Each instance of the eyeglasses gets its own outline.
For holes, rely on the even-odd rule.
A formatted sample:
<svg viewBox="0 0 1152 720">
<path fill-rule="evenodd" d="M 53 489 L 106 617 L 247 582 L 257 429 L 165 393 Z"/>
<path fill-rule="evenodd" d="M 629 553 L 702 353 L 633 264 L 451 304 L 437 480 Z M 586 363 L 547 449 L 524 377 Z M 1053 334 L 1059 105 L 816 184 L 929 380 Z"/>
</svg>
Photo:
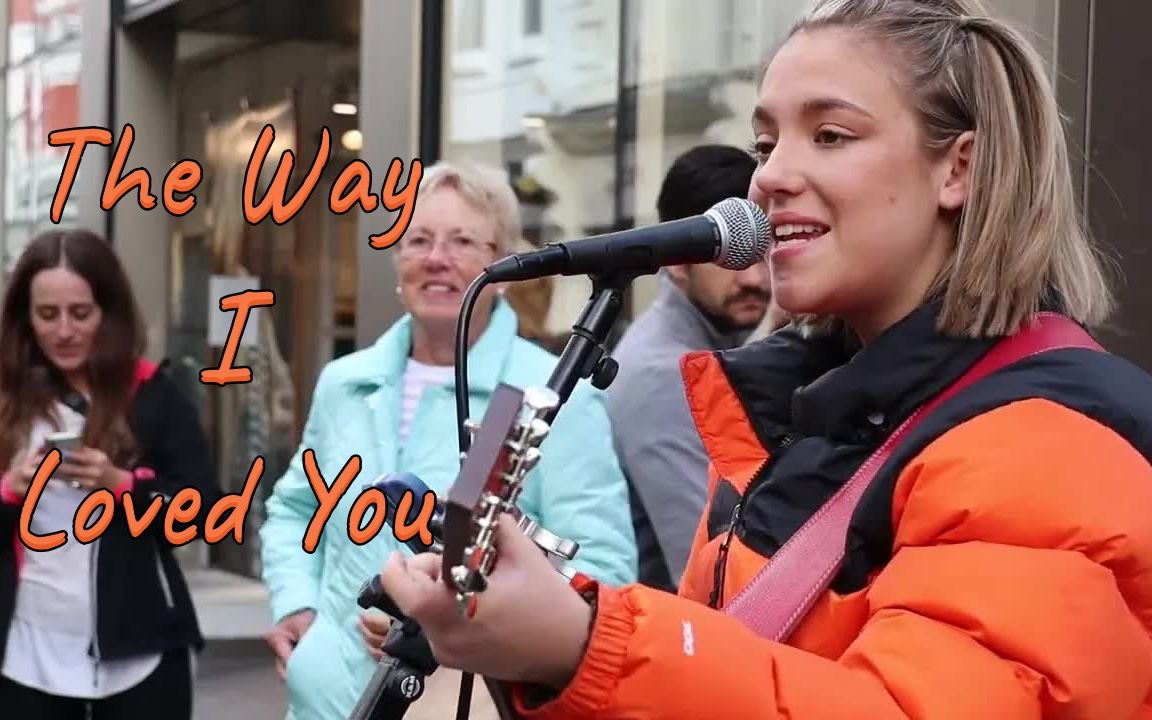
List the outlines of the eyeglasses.
<svg viewBox="0 0 1152 720">
<path fill-rule="evenodd" d="M 442 238 L 445 252 L 451 257 L 458 260 L 475 259 L 497 251 L 497 243 L 489 241 L 481 241 L 466 235 L 455 235 L 446 238 Z M 427 235 L 420 234 L 407 236 L 400 240 L 399 247 L 400 256 L 405 259 L 417 259 L 429 256 L 437 244 L 439 240 Z"/>
</svg>

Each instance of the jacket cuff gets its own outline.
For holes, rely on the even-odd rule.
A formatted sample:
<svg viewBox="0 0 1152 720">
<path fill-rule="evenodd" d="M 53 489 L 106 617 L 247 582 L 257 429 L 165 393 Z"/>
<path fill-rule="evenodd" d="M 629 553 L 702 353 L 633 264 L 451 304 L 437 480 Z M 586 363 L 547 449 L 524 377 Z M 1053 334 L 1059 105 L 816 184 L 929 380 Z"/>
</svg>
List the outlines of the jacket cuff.
<svg viewBox="0 0 1152 720">
<path fill-rule="evenodd" d="M 8 480 L 8 473 L 4 473 L 0 480 L 0 502 L 12 505 L 20 505 L 24 499 L 14 492 L 10 490 Z"/>
<path fill-rule="evenodd" d="M 150 468 L 141 466 L 135 468 L 125 475 L 125 481 L 112 490 L 116 500 L 120 500 L 123 494 L 130 492 L 141 482 L 155 480 L 155 472 Z"/>
<path fill-rule="evenodd" d="M 124 482 L 112 488 L 112 494 L 115 495 L 116 500 L 120 500 L 124 493 L 129 493 L 135 488 L 138 481 L 146 473 L 151 473 L 152 471 L 146 468 L 136 468 L 124 473 Z"/>
<path fill-rule="evenodd" d="M 554 699 L 542 705 L 531 699 L 540 692 L 531 685 L 516 684 L 511 686 L 511 696 L 517 712 L 526 720 L 542 720 L 578 717 L 593 717 L 607 705 L 622 674 L 629 641 L 635 629 L 635 619 L 620 593 L 611 587 L 599 585 L 597 589 L 597 610 L 586 652 L 574 677 L 565 689 Z"/>
<path fill-rule="evenodd" d="M 315 610 L 318 605 L 315 591 L 290 583 L 283 590 L 273 593 L 269 593 L 269 603 L 271 611 L 273 624 L 277 624 L 294 613 L 307 610 Z M 309 584 L 302 577 L 300 585 Z"/>
</svg>

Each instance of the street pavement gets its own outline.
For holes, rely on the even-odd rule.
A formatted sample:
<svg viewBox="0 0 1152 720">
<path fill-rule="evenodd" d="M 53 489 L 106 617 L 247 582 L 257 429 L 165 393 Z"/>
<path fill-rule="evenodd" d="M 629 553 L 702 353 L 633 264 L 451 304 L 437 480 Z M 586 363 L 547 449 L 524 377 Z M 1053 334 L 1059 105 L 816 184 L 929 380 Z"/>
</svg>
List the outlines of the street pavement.
<svg viewBox="0 0 1152 720">
<path fill-rule="evenodd" d="M 198 661 L 193 720 L 285 720 L 284 689 L 266 644 L 260 639 L 216 640 L 208 642 Z"/>
<path fill-rule="evenodd" d="M 266 645 L 260 639 L 210 640 L 198 661 L 194 713 L 193 720 L 285 720 L 284 689 Z M 428 678 L 425 693 L 405 714 L 405 720 L 455 720 L 460 678 L 458 673 L 441 669 Z M 478 681 L 473 690 L 470 720 L 498 720 L 498 714 L 493 707 L 482 682 Z"/>
<path fill-rule="evenodd" d="M 193 720 L 285 720 L 285 688 L 262 636 L 270 629 L 266 590 L 259 581 L 219 570 L 199 568 L 186 571 L 207 642 L 198 662 Z M 440 668 L 428 678 L 424 695 L 404 714 L 404 720 L 455 720 L 460 680 L 459 673 Z M 474 685 L 470 720 L 500 720 L 482 683 Z"/>
</svg>

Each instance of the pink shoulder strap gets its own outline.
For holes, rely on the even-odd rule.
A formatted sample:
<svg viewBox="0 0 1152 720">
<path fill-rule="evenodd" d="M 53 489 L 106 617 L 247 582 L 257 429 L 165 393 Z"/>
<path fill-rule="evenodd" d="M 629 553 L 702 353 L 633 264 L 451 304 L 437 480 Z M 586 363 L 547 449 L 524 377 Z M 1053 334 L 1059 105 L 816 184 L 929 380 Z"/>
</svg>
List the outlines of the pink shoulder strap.
<svg viewBox="0 0 1152 720">
<path fill-rule="evenodd" d="M 1011 363 L 1053 349 L 1074 347 L 1101 350 L 1100 346 L 1076 323 L 1060 315 L 1043 312 L 1035 323 L 1000 341 L 958 380 L 910 415 L 861 466 L 848 482 L 785 543 L 766 565 L 722 610 L 727 614 L 737 617 L 762 638 L 784 642 L 817 599 L 827 588 L 839 570 L 843 561 L 848 525 L 858 502 L 877 472 L 891 455 L 892 451 L 921 419 L 968 385 Z"/>
<path fill-rule="evenodd" d="M 137 362 L 134 378 L 133 393 L 143 384 L 152 378 L 160 367 L 157 363 L 141 358 Z"/>
</svg>

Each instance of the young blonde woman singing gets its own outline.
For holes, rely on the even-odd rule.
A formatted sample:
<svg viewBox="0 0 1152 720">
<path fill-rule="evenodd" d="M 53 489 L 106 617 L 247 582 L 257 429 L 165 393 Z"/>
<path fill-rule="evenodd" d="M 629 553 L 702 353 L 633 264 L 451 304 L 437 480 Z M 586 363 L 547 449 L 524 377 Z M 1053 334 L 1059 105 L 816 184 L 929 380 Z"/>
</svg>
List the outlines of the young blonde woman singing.
<svg viewBox="0 0 1152 720">
<path fill-rule="evenodd" d="M 506 525 L 499 537 L 500 558 L 474 618 L 459 617 L 433 555 L 387 563 L 382 580 L 401 608 L 421 623 L 444 664 L 511 681 L 521 710 L 528 718 L 677 718 L 1125 720 L 1152 717 L 1152 382 L 1145 373 L 1090 343 L 1029 354 L 974 382 L 921 416 L 878 469 L 840 534 L 844 562 L 783 642 L 753 630 L 759 619 L 730 613 L 759 571 L 787 556 L 786 544 L 902 424 L 1004 343 L 1060 326 L 1075 334 L 1104 320 L 1113 306 L 1101 266 L 1078 217 L 1063 129 L 1045 67 L 1023 37 L 970 2 L 959 0 L 826 0 L 816 4 L 769 62 L 751 118 L 758 167 L 749 194 L 772 218 L 775 236 L 770 255 L 774 296 L 794 325 L 750 347 L 685 359 L 686 391 L 712 462 L 709 500 L 679 593 L 563 581 L 524 538 Z M 801 576 L 784 574 L 776 590 Z"/>
</svg>

